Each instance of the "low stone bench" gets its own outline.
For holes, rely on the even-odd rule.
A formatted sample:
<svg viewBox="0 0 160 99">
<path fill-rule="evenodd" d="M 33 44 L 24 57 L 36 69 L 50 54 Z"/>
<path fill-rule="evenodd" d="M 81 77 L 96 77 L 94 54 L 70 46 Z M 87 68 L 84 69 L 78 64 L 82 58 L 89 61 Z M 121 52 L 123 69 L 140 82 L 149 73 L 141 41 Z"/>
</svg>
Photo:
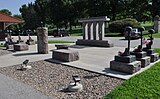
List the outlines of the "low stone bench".
<svg viewBox="0 0 160 99">
<path fill-rule="evenodd" d="M 70 50 L 62 49 L 58 49 L 60 50 L 53 50 L 52 57 L 52 59 L 58 60 L 66 62 L 69 62 L 79 60 L 79 55 L 78 51 Z"/>
<path fill-rule="evenodd" d="M 67 45 L 62 44 L 60 45 L 56 45 L 54 46 L 58 48 L 56 49 L 68 49 L 69 46 Z"/>
<path fill-rule="evenodd" d="M 15 44 L 14 46 L 14 50 L 17 51 L 22 51 L 30 49 L 28 48 L 30 47 L 26 44 Z"/>
</svg>

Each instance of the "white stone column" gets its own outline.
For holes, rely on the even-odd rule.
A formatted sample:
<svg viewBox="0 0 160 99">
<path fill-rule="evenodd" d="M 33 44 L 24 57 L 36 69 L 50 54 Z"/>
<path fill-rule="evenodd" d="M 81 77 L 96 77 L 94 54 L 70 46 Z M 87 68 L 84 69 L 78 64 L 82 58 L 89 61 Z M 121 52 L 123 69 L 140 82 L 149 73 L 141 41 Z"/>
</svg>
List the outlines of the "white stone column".
<svg viewBox="0 0 160 99">
<path fill-rule="evenodd" d="M 99 22 L 96 22 L 96 34 L 95 37 L 96 35 L 96 40 L 99 40 Z"/>
<path fill-rule="evenodd" d="M 103 40 L 105 32 L 105 22 L 99 22 L 99 40 Z"/>
<path fill-rule="evenodd" d="M 83 38 L 85 41 L 88 37 L 88 23 L 84 22 L 86 23 L 83 23 Z"/>
<path fill-rule="evenodd" d="M 93 40 L 93 23 L 92 21 L 90 28 L 90 32 L 91 40 Z"/>
</svg>

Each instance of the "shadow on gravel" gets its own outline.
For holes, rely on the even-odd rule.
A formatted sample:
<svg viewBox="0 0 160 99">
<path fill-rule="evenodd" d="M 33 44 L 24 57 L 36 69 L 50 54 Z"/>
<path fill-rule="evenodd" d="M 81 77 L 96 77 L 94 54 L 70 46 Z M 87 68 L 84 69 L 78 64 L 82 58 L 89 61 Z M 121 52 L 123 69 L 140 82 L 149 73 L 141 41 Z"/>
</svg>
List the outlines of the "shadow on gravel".
<svg viewBox="0 0 160 99">
<path fill-rule="evenodd" d="M 55 60 L 51 58 L 43 60 L 45 61 L 56 64 L 62 64 L 63 62 L 56 60 Z"/>
<path fill-rule="evenodd" d="M 83 77 L 83 78 L 88 79 L 92 79 L 96 77 L 100 77 L 102 75 L 98 74 L 100 75 L 88 75 Z"/>
<path fill-rule="evenodd" d="M 116 75 L 120 75 L 118 74 L 123 75 L 129 75 L 127 73 L 117 72 L 119 71 L 114 71 L 109 68 L 106 68 L 102 71 L 105 72 L 107 74 L 108 73 Z"/>
<path fill-rule="evenodd" d="M 33 53 L 25 53 L 13 54 L 13 56 L 23 56 L 34 55 L 38 55 L 37 51 L 35 54 L 35 52 Z"/>
</svg>

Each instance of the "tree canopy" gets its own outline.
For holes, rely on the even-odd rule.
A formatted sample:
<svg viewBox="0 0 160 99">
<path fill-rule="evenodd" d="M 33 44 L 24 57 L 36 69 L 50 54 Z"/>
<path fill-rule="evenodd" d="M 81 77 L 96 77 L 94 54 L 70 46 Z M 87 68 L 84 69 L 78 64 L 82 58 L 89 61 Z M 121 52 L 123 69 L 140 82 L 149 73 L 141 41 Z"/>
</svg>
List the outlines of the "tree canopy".
<svg viewBox="0 0 160 99">
<path fill-rule="evenodd" d="M 104 16 L 108 16 L 113 21 L 119 19 L 130 18 L 134 18 L 139 21 L 148 21 L 153 20 L 153 18 L 157 15 L 159 15 L 160 8 L 157 6 L 160 4 L 160 0 L 37 0 L 33 3 L 29 3 L 28 5 L 22 5 L 20 9 L 22 16 L 26 23 L 25 26 L 26 29 L 30 28 L 31 29 L 35 29 L 39 26 L 46 25 L 54 26 L 58 28 L 71 26 L 70 27 L 71 30 L 72 25 L 77 24 L 77 20 L 81 18 L 88 17 Z"/>
</svg>

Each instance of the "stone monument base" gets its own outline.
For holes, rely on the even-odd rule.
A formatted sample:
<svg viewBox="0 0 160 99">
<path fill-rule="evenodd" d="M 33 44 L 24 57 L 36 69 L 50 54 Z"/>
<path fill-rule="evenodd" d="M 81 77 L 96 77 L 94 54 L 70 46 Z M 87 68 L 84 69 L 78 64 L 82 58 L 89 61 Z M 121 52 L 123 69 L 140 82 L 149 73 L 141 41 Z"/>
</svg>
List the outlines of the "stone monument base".
<svg viewBox="0 0 160 99">
<path fill-rule="evenodd" d="M 119 62 L 130 63 L 134 61 L 136 61 L 136 59 L 135 55 L 123 56 L 116 55 L 114 58 L 115 58 L 115 61 Z"/>
<path fill-rule="evenodd" d="M 110 64 L 110 69 L 113 70 L 127 73 L 132 74 L 140 70 L 141 68 L 141 62 L 139 61 L 135 61 L 131 63 L 127 63 L 114 61 L 111 61 Z"/>
<path fill-rule="evenodd" d="M 138 58 L 141 58 L 146 57 L 147 53 L 143 51 L 141 52 L 130 52 L 131 55 L 135 55 L 137 59 Z"/>
<path fill-rule="evenodd" d="M 106 40 L 87 40 L 79 39 L 76 41 L 76 45 L 83 45 L 90 46 L 103 47 L 113 47 L 114 46 L 113 43 L 108 43 L 108 41 Z"/>
<path fill-rule="evenodd" d="M 150 62 L 154 62 L 158 60 L 159 58 L 159 54 L 158 53 L 154 53 L 150 55 L 151 60 L 150 61 Z"/>
<path fill-rule="evenodd" d="M 150 55 L 154 53 L 154 50 L 152 49 L 143 48 L 143 52 L 144 51 L 148 54 L 146 55 Z"/>
<path fill-rule="evenodd" d="M 54 59 L 62 61 L 67 62 L 75 61 L 79 59 L 79 55 L 78 51 L 70 50 L 62 49 L 58 49 L 60 50 L 53 50 L 52 57 L 52 59 Z"/>
<path fill-rule="evenodd" d="M 150 63 L 150 59 L 152 58 L 148 57 L 143 57 L 145 58 L 137 58 L 138 61 L 141 61 L 141 67 L 145 67 L 149 65 Z"/>
</svg>

